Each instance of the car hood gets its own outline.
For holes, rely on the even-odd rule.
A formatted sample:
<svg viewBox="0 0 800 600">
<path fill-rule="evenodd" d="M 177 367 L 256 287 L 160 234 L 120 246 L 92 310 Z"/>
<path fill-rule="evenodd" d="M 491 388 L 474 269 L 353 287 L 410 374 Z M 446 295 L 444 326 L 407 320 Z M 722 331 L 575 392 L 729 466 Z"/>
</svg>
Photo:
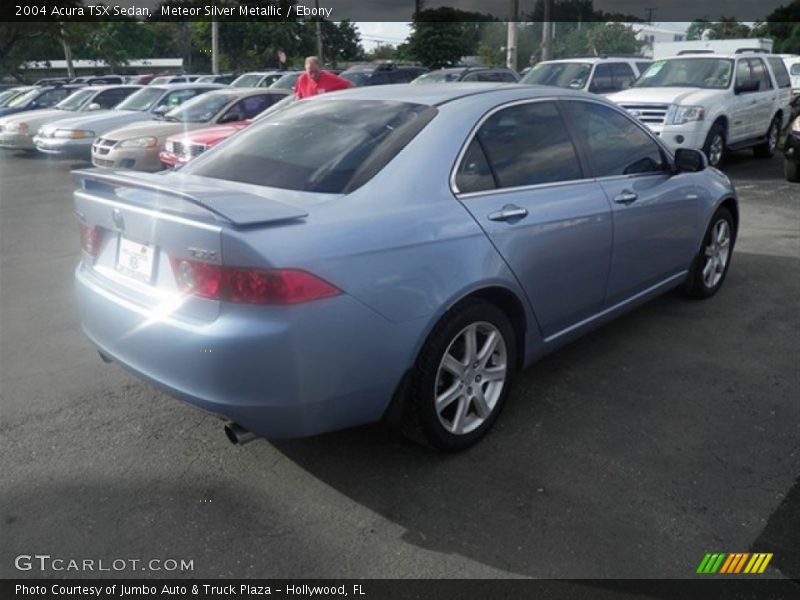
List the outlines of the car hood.
<svg viewBox="0 0 800 600">
<path fill-rule="evenodd" d="M 619 104 L 634 103 L 655 103 L 689 105 L 704 105 L 719 99 L 720 93 L 726 91 L 719 89 L 705 89 L 689 87 L 654 87 L 652 88 L 633 88 L 606 96 L 609 99 Z"/>
<path fill-rule="evenodd" d="M 25 112 L 32 112 L 36 110 L 42 110 L 40 109 L 32 109 L 27 106 L 22 107 L 4 107 L 0 108 L 0 117 Z"/>
<path fill-rule="evenodd" d="M 109 137 L 116 140 L 129 139 L 140 137 L 153 136 L 159 138 L 165 138 L 170 135 L 194 130 L 208 126 L 208 123 L 183 123 L 171 121 L 151 120 L 115 129 Z"/>
<path fill-rule="evenodd" d="M 133 122 L 152 119 L 152 115 L 148 112 L 130 111 L 107 110 L 105 111 L 95 111 L 85 115 L 63 119 L 49 123 L 45 127 L 48 129 L 82 129 L 94 131 L 98 136 L 106 132 L 126 125 Z"/>
<path fill-rule="evenodd" d="M 203 128 L 184 134 L 179 134 L 171 135 L 169 139 L 178 140 L 185 144 L 198 144 L 213 145 L 237 132 L 251 123 L 251 121 L 247 120 L 245 121 L 240 121 L 217 126 Z"/>
</svg>

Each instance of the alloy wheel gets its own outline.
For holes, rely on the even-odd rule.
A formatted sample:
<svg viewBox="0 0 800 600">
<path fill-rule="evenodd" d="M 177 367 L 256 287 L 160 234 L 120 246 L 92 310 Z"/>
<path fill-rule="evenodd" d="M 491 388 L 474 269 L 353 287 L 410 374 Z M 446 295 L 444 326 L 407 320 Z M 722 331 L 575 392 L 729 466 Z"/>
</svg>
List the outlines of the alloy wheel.
<svg viewBox="0 0 800 600">
<path fill-rule="evenodd" d="M 494 324 L 482 321 L 468 325 L 453 338 L 443 356 L 438 368 L 434 390 L 436 413 L 441 424 L 450 434 L 465 435 L 475 430 L 490 417 L 497 405 L 503 391 L 508 375 L 508 352 L 504 336 Z"/>
<path fill-rule="evenodd" d="M 705 261 L 702 273 L 703 284 L 710 289 L 715 287 L 723 276 L 730 257 L 730 249 L 731 233 L 730 226 L 727 220 L 723 219 L 719 219 L 714 225 L 710 232 L 708 241 L 704 250 Z"/>
</svg>

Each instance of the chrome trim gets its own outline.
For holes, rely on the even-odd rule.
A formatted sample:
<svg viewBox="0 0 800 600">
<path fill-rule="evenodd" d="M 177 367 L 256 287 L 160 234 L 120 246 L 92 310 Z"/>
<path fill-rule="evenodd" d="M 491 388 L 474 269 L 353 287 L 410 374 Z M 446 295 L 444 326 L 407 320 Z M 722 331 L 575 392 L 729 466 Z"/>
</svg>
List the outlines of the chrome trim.
<svg viewBox="0 0 800 600">
<path fill-rule="evenodd" d="M 590 178 L 583 178 L 585 179 L 569 180 L 528 185 L 526 186 L 519 186 L 477 191 L 476 192 L 456 193 L 457 199 L 466 199 L 488 195 L 509 193 L 543 189 L 552 188 L 583 183 L 593 183 L 597 180 Z"/>
<path fill-rule="evenodd" d="M 611 313 L 638 299 L 679 278 L 684 277 L 688 274 L 688 270 L 684 270 L 622 301 L 598 313 L 568 327 L 550 336 L 544 338 L 544 342 L 548 343 L 562 336 L 567 334 Z"/>
</svg>

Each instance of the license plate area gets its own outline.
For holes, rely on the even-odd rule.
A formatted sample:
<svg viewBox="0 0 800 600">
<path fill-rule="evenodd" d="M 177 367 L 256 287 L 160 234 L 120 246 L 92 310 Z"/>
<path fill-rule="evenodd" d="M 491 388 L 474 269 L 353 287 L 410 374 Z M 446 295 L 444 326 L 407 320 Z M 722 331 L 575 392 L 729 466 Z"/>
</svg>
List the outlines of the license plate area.
<svg viewBox="0 0 800 600">
<path fill-rule="evenodd" d="M 156 249 L 154 246 L 135 241 L 120 235 L 119 240 L 116 265 L 116 269 L 119 273 L 143 283 L 151 284 L 153 277 Z"/>
</svg>

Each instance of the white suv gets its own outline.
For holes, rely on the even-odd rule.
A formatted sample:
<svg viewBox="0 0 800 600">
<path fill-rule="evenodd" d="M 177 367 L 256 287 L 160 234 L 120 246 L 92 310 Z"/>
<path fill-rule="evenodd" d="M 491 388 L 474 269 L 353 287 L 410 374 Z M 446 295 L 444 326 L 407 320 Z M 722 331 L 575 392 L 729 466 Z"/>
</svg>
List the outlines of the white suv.
<svg viewBox="0 0 800 600">
<path fill-rule="evenodd" d="M 622 57 L 600 56 L 598 57 L 572 58 L 539 62 L 528 71 L 520 82 L 521 84 L 544 85 L 582 90 L 599 94 L 609 94 L 630 88 L 639 76 L 647 70 L 651 63 L 649 59 L 641 57 Z"/>
<path fill-rule="evenodd" d="M 727 55 L 711 54 L 681 55 L 656 61 L 629 90 L 610 95 L 609 98 L 627 110 L 660 136 L 673 149 L 684 147 L 702 149 L 712 166 L 721 166 L 727 151 L 753 147 L 756 156 L 769 157 L 774 154 L 781 129 L 787 125 L 790 117 L 791 83 L 783 61 L 778 56 L 749 52 Z"/>
</svg>

